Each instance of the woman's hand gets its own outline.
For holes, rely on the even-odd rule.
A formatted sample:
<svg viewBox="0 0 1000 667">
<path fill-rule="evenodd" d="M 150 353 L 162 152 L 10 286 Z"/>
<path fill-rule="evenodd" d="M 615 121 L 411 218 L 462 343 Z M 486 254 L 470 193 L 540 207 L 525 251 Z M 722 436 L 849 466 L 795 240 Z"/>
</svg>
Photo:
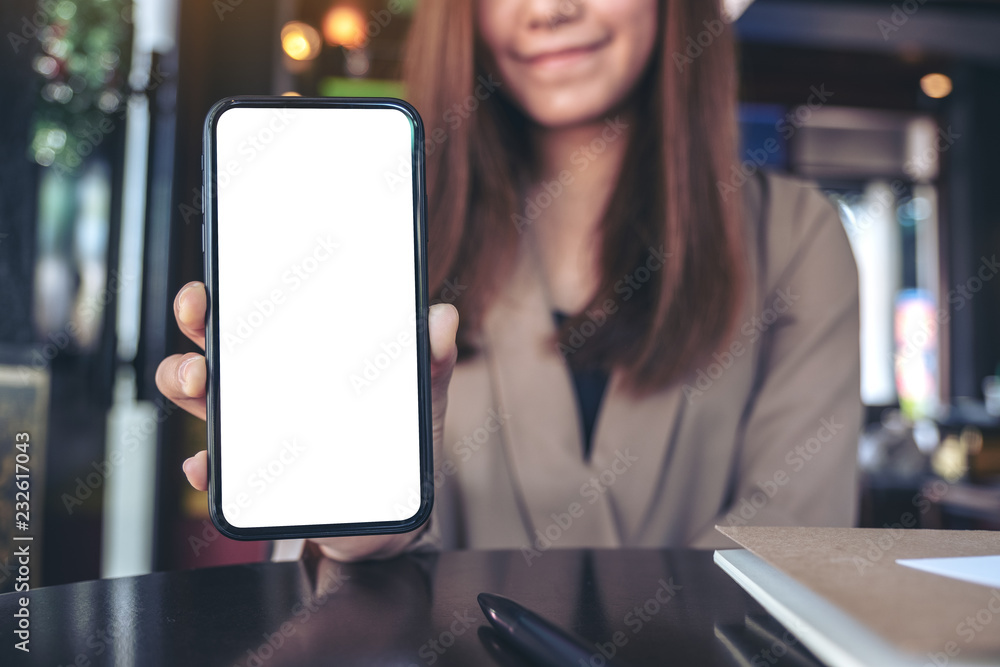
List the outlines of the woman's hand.
<svg viewBox="0 0 1000 667">
<path fill-rule="evenodd" d="M 432 414 L 434 448 L 439 451 L 443 438 L 444 420 L 447 403 L 447 392 L 457 355 L 455 340 L 458 323 L 458 311 L 449 304 L 438 304 L 430 307 L 428 327 L 431 352 Z M 204 420 L 206 416 L 206 384 L 207 374 L 204 356 L 196 353 L 170 355 L 160 363 L 156 376 L 156 383 L 160 391 L 169 399 L 190 413 Z M 328 557 L 345 561 L 389 557 L 403 550 L 413 539 L 418 531 L 409 533 L 390 535 L 326 538 L 314 540 Z M 182 333 L 204 350 L 205 344 L 205 320 L 207 301 L 204 285 L 200 282 L 191 282 L 184 286 L 173 301 L 175 318 Z M 208 489 L 208 463 L 206 450 L 184 461 L 183 470 L 190 484 L 197 490 L 204 491 Z"/>
</svg>

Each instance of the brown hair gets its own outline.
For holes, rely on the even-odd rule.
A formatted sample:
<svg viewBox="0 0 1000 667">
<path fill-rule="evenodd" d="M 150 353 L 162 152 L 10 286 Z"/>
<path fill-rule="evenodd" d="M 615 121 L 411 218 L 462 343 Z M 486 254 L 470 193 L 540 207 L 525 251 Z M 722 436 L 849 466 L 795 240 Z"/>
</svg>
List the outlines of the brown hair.
<svg viewBox="0 0 1000 667">
<path fill-rule="evenodd" d="M 641 394 L 679 379 L 719 346 L 735 322 L 743 294 L 744 258 L 741 198 L 720 196 L 716 184 L 726 178 L 736 156 L 734 48 L 728 26 L 693 60 L 683 56 L 689 38 L 722 26 L 719 3 L 700 0 L 660 0 L 660 36 L 647 69 L 632 95 L 635 116 L 618 181 L 599 227 L 603 237 L 599 287 L 587 309 L 566 321 L 559 331 L 560 349 L 571 351 L 573 365 L 606 368 L 623 366 L 632 389 Z M 425 119 L 429 226 L 428 259 L 432 302 L 449 279 L 467 287 L 453 300 L 461 313 L 460 353 L 470 354 L 485 311 L 510 268 L 520 238 L 512 217 L 518 211 L 518 187 L 531 168 L 531 148 L 525 131 L 530 121 L 502 95 L 491 95 L 477 105 L 473 93 L 489 59 L 474 32 L 474 3 L 469 0 L 421 0 L 411 31 L 403 70 L 409 99 Z M 662 245 L 668 257 L 657 278 L 625 300 L 614 289 Z M 610 299 L 620 308 L 581 345 L 573 346 L 569 334 Z M 453 113 L 456 105 L 476 108 L 466 117 Z"/>
</svg>

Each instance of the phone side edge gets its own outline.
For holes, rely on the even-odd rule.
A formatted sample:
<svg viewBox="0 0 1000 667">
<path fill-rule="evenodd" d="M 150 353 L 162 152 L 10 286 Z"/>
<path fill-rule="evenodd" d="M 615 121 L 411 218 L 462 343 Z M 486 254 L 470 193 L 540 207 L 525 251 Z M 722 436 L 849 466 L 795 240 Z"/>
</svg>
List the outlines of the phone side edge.
<svg viewBox="0 0 1000 667">
<path fill-rule="evenodd" d="M 416 303 L 417 317 L 428 325 L 420 328 L 417 348 L 418 384 L 418 401 L 420 408 L 421 475 L 420 480 L 421 493 L 420 506 L 416 514 L 408 521 L 413 531 L 425 524 L 432 512 L 434 499 L 433 414 L 430 369 L 432 361 L 429 342 L 429 292 L 427 258 L 427 204 L 425 162 L 425 139 L 422 118 L 414 106 L 404 100 L 394 99 L 394 104 L 410 118 L 414 129 L 413 148 L 414 243 Z"/>
<path fill-rule="evenodd" d="M 218 261 L 216 249 L 217 202 L 215 156 L 216 152 L 215 137 L 219 120 L 223 114 L 237 103 L 237 99 L 231 97 L 219 100 L 207 112 L 204 125 L 203 144 L 204 163 L 202 193 L 203 216 L 205 231 L 205 245 L 203 259 L 206 300 L 206 319 L 205 354 L 207 378 L 206 407 L 207 448 L 208 452 L 208 498 L 209 514 L 213 524 L 220 533 L 232 539 L 254 539 L 241 534 L 240 529 L 227 521 L 222 504 L 221 479 L 221 432 L 218 355 L 218 309 L 217 302 L 218 280 Z"/>
</svg>

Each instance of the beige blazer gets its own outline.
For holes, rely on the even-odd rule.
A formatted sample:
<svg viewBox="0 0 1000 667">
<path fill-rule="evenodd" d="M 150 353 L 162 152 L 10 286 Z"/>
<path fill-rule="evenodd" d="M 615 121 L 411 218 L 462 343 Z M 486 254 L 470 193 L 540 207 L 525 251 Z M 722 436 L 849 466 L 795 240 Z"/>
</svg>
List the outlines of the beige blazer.
<svg viewBox="0 0 1000 667">
<path fill-rule="evenodd" d="M 413 548 L 470 549 L 521 549 L 529 562 L 549 548 L 602 547 L 734 546 L 712 528 L 717 524 L 848 526 L 855 522 L 858 494 L 856 452 L 861 417 L 857 270 L 842 224 L 828 199 L 808 184 L 775 175 L 749 181 L 740 189 L 748 207 L 747 230 L 751 277 L 740 324 L 723 352 L 682 381 L 638 401 L 623 392 L 620 373 L 612 372 L 594 429 L 591 461 L 582 460 L 582 431 L 570 374 L 559 350 L 544 343 L 555 329 L 551 310 L 530 243 L 523 243 L 514 274 L 484 319 L 483 354 L 456 367 L 450 387 L 443 445 L 435 450 L 435 504 L 429 526 Z"/>
<path fill-rule="evenodd" d="M 732 546 L 712 529 L 715 524 L 846 526 L 854 524 L 858 497 L 856 453 L 861 416 L 857 269 L 843 227 L 831 203 L 813 187 L 785 177 L 771 176 L 744 184 L 752 278 L 739 327 L 726 350 L 686 379 L 638 401 L 623 392 L 620 372 L 612 372 L 594 430 L 591 461 L 583 461 L 582 432 L 570 373 L 558 349 L 543 343 L 555 331 L 552 313 L 530 244 L 523 244 L 513 277 L 484 319 L 484 354 L 456 367 L 450 388 L 443 446 L 436 453 L 435 508 L 425 542 L 444 548 L 543 550 L 558 547 Z"/>
</svg>

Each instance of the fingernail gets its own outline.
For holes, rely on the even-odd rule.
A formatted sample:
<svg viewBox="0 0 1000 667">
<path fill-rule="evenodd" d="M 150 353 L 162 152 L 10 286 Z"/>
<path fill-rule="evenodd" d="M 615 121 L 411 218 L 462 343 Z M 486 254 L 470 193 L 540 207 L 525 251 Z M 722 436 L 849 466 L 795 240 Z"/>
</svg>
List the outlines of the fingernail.
<svg viewBox="0 0 1000 667">
<path fill-rule="evenodd" d="M 182 362 L 178 369 L 178 377 L 183 390 L 187 393 L 187 382 L 190 366 L 198 357 L 192 357 Z"/>
<path fill-rule="evenodd" d="M 187 293 L 193 289 L 197 283 L 187 283 L 181 290 L 178 294 L 176 300 L 178 313 L 182 313 L 183 303 L 186 297 Z"/>
<path fill-rule="evenodd" d="M 436 309 L 433 308 L 429 310 L 428 317 L 428 328 L 430 328 L 432 321 L 440 318 L 440 312 Z M 432 344 L 431 349 L 432 357 L 433 361 L 438 362 L 444 361 L 445 357 L 436 355 L 434 351 L 434 347 Z"/>
<path fill-rule="evenodd" d="M 183 462 L 182 467 L 182 469 L 186 475 L 189 473 L 189 469 L 192 463 L 192 459 L 188 458 Z"/>
<path fill-rule="evenodd" d="M 187 291 L 191 288 L 191 284 L 189 283 L 182 287 L 176 298 L 176 301 L 179 307 L 182 302 Z"/>
<path fill-rule="evenodd" d="M 450 345 L 445 351 L 439 351 L 439 354 L 435 354 L 432 345 L 432 358 L 434 362 L 443 362 L 449 359 L 453 353 Z M 442 318 L 444 315 L 444 311 L 439 308 L 432 308 L 429 313 L 428 324 L 430 326 L 437 326 L 435 325 L 431 325 L 430 320 L 436 320 Z"/>
</svg>

